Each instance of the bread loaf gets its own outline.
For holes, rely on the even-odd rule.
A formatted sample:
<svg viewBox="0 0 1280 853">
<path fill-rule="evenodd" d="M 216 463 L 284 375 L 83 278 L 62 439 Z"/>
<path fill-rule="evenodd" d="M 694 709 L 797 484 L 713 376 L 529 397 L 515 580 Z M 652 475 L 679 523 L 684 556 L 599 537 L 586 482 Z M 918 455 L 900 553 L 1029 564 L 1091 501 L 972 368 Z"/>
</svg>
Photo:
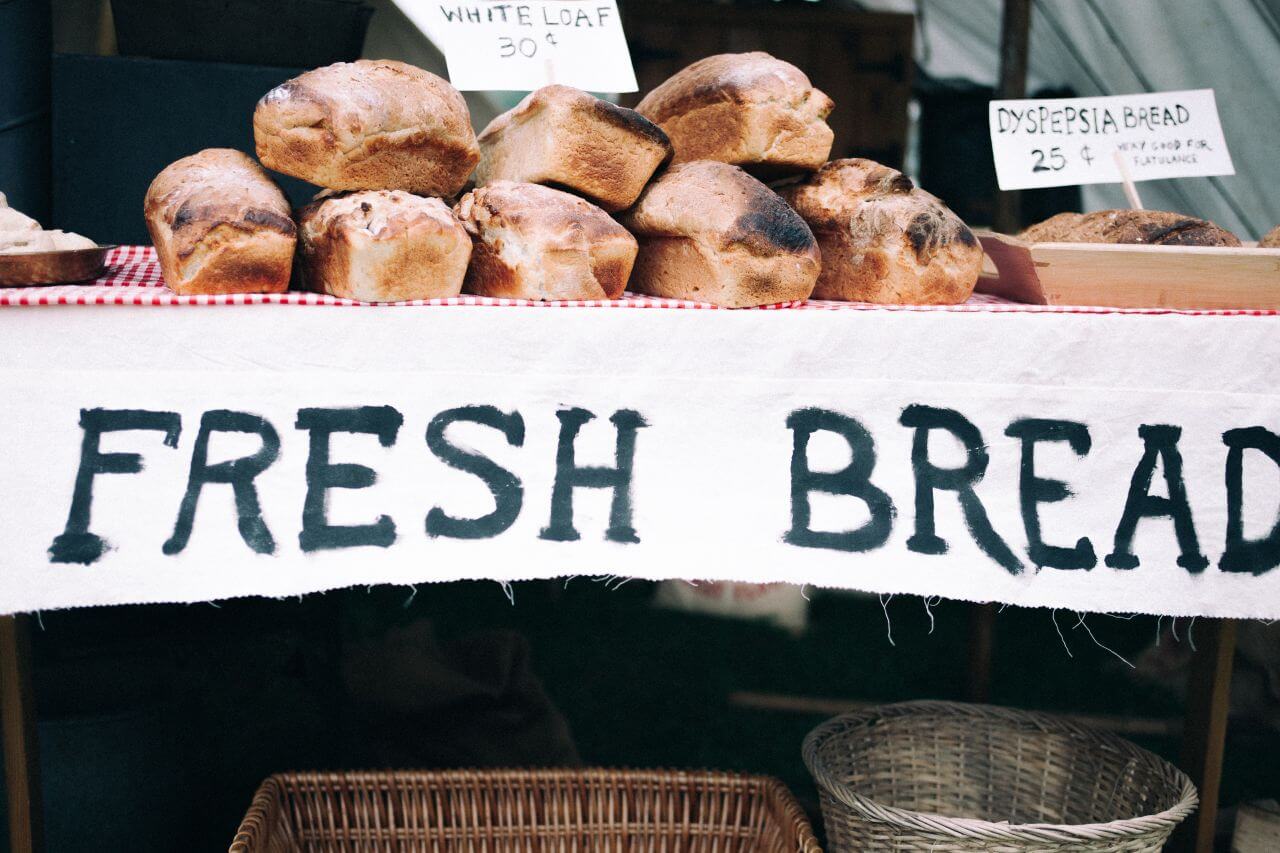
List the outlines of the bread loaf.
<svg viewBox="0 0 1280 853">
<path fill-rule="evenodd" d="M 288 288 L 297 234 L 288 203 L 281 191 L 251 158 L 232 149 L 209 149 L 179 160 L 164 169 L 151 183 L 145 198 L 145 216 L 166 284 L 180 294 L 279 292 Z"/>
<path fill-rule="evenodd" d="M 971 296 L 981 270 L 983 252 L 976 238 L 963 221 L 932 195 L 919 189 L 903 173 L 866 159 L 842 159 L 830 163 L 804 181 L 783 190 L 783 195 L 813 229 L 822 252 L 822 272 L 814 291 L 814 298 L 892 304 L 958 304 Z"/>
<path fill-rule="evenodd" d="M 725 307 L 747 307 L 804 299 L 810 296 L 820 269 L 820 253 L 809 227 L 777 194 L 738 167 L 714 161 L 696 161 L 671 167 L 645 190 L 636 205 L 621 218 L 639 239 L 641 246 L 631 289 L 656 296 L 708 302 Z"/>
<path fill-rule="evenodd" d="M 758 175 L 769 177 L 819 168 L 830 156 L 834 135 L 825 120 L 833 108 L 832 99 L 812 86 L 807 76 L 796 67 L 762 52 L 714 55 L 688 66 L 651 91 L 639 104 L 636 111 L 661 127 L 668 134 L 675 149 L 675 163 L 706 159 L 739 165 Z"/>
<path fill-rule="evenodd" d="M 624 291 L 637 253 L 636 239 L 599 208 L 567 192 L 528 183 L 498 181 L 465 194 L 454 210 L 473 239 L 473 255 L 465 286 L 467 292 L 485 296 L 539 300 L 617 299 Z"/>
<path fill-rule="evenodd" d="M 1280 226 L 1277 227 L 1262 237 L 1258 244 L 1258 248 L 1280 248 Z"/>
<path fill-rule="evenodd" d="M 478 162 L 479 152 L 466 104 L 460 93 L 440 77 L 405 63 L 387 60 L 359 60 L 352 63 L 340 63 L 310 71 L 275 88 L 258 102 L 253 121 L 258 158 L 269 168 L 326 188 L 342 190 L 399 189 L 427 196 L 450 196 L 461 190 Z"/>
<path fill-rule="evenodd" d="M 299 214 L 302 274 L 308 288 L 337 296 L 371 302 L 402 301 L 451 297 L 460 294 L 472 249 L 471 238 L 444 202 L 399 191 L 362 191 L 349 195 L 319 200 L 305 207 Z"/>
<path fill-rule="evenodd" d="M 582 195 L 609 212 L 631 207 L 656 169 L 672 155 L 671 144 L 663 130 L 638 114 L 568 86 L 554 85 L 533 92 L 511 110 L 497 117 L 479 136 L 481 159 L 475 178 L 477 186 L 505 180 L 555 185 Z"/>
<path fill-rule="evenodd" d="M 1146 210 L 1103 210 L 1085 214 L 1062 213 L 1026 229 L 1020 236 L 1029 242 L 1057 242 L 1135 244 L 1179 246 L 1241 246 L 1240 241 L 1235 235 L 1209 221 L 1170 212 Z"/>
</svg>

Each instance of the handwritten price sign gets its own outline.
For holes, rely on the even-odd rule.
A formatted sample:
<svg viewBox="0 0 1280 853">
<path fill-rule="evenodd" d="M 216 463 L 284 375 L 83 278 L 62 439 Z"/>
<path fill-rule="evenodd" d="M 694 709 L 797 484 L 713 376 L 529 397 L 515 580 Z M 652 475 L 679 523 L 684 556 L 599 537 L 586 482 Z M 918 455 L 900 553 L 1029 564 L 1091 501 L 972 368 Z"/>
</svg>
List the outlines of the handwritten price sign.
<svg viewBox="0 0 1280 853">
<path fill-rule="evenodd" d="M 1169 178 L 1235 174 L 1222 129 L 1213 90 L 1195 90 L 1138 95 L 1088 98 L 992 101 L 989 112 L 990 132 L 999 185 L 1002 190 L 1118 182 L 1122 181 L 1117 151 L 1134 181 Z"/>
<path fill-rule="evenodd" d="M 537 0 L 533 2 L 429 2 L 425 0 L 396 0 L 397 5 L 445 54 L 451 82 L 464 91 L 528 91 L 556 82 L 598 92 L 635 92 L 638 88 L 615 0 Z"/>
</svg>

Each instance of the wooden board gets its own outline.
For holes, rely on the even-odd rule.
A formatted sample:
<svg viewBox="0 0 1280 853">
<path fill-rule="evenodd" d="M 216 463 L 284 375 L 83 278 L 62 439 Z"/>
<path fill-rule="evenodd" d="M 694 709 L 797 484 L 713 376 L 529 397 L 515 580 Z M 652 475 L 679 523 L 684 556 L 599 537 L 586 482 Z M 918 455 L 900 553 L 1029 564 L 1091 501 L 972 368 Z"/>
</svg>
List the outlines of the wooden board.
<svg viewBox="0 0 1280 853">
<path fill-rule="evenodd" d="M 1280 310 L 1280 249 L 1053 243 L 1030 244 L 1010 236 L 988 232 L 977 233 L 989 259 L 976 289 L 980 292 L 1030 304 L 1205 310 L 1236 309 Z"/>
</svg>

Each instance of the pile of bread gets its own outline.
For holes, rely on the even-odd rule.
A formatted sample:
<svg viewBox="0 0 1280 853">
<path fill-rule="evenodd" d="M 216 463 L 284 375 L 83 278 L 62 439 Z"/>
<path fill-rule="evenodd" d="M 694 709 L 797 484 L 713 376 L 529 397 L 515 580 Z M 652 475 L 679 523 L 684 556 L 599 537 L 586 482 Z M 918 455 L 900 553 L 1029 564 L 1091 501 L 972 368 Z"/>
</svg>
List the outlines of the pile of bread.
<svg viewBox="0 0 1280 853">
<path fill-rule="evenodd" d="M 828 162 L 834 137 L 825 120 L 834 105 L 800 70 L 765 53 L 711 56 L 679 72 L 628 110 L 563 85 L 541 88 L 475 136 L 464 100 L 446 80 L 394 60 L 342 63 L 308 72 L 270 91 L 258 104 L 253 121 L 257 155 L 263 165 L 325 189 L 295 215 L 280 190 L 251 157 L 216 148 L 176 161 L 157 176 L 146 196 L 146 218 L 168 286 L 181 293 L 272 292 L 287 289 L 293 276 L 307 289 L 368 301 L 427 299 L 467 293 L 534 300 L 614 299 L 625 291 L 743 307 L 814 298 L 900 303 L 954 303 L 969 298 L 981 269 L 982 251 L 973 234 L 953 212 L 897 171 L 860 158 Z"/>
<path fill-rule="evenodd" d="M 4 194 L 0 192 L 0 254 L 28 254 L 96 248 L 96 243 L 78 234 L 56 230 L 44 230 L 36 220 L 10 207 Z"/>
</svg>

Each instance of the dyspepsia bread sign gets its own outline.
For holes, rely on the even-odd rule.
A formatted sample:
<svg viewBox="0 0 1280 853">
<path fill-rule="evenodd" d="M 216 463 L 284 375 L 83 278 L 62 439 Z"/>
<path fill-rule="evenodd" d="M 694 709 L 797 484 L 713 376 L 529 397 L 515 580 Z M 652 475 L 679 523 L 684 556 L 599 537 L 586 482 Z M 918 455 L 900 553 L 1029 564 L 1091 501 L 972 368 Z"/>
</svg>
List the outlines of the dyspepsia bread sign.
<svg viewBox="0 0 1280 853">
<path fill-rule="evenodd" d="M 528 91 L 557 83 L 597 92 L 635 92 L 638 88 L 618 10 L 616 0 L 539 0 L 511 3 L 476 0 L 461 3 L 436 0 L 394 0 L 407 17 L 445 53 L 451 84 L 464 91 Z"/>
<path fill-rule="evenodd" d="M 1134 181 L 1200 176 L 1233 175 L 1234 169 L 1219 118 L 1213 89 L 1104 97 L 991 101 L 989 108 L 990 132 L 999 186 L 1003 190 L 1121 182 L 1126 173 Z"/>
</svg>

